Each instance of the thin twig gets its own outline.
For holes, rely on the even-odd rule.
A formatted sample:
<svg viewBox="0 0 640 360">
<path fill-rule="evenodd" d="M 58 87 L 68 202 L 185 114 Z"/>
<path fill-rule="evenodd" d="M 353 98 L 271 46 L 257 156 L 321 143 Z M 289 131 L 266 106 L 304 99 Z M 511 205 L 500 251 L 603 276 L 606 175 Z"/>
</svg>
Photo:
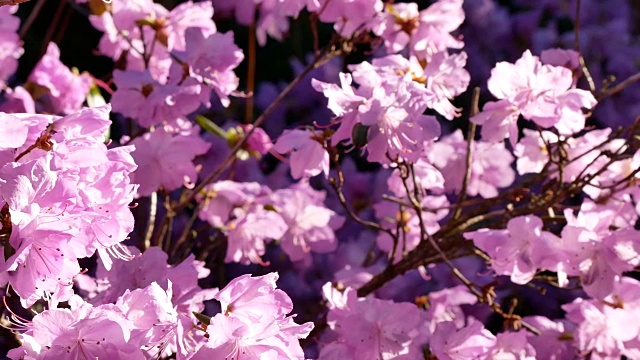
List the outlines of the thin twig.
<svg viewBox="0 0 640 360">
<path fill-rule="evenodd" d="M 581 52 L 580 45 L 580 20 L 581 4 L 581 0 L 577 0 L 576 5 L 576 16 L 574 32 L 575 34 L 575 47 L 579 57 L 579 62 L 584 75 L 589 85 L 589 87 L 592 93 L 595 93 L 596 87 L 595 89 L 595 84 L 591 75 L 587 67 L 583 56 Z"/>
<path fill-rule="evenodd" d="M 45 53 L 52 38 L 57 29 L 59 24 L 62 19 L 62 15 L 64 10 L 66 6 L 66 1 L 60 1 L 55 13 L 53 19 L 52 23 L 48 27 L 42 42 L 41 53 Z"/>
<path fill-rule="evenodd" d="M 147 249 L 151 247 L 151 240 L 154 230 L 156 218 L 157 210 L 157 192 L 153 192 L 150 197 L 150 204 L 149 217 L 147 226 L 147 230 L 145 234 L 144 243 L 144 248 Z"/>
<path fill-rule="evenodd" d="M 636 82 L 640 80 L 640 72 L 630 76 L 629 77 L 613 87 L 612 87 L 600 92 L 595 98 L 599 101 L 607 97 L 612 96 L 620 92 L 627 87 Z"/>
<path fill-rule="evenodd" d="M 249 30 L 248 49 L 248 59 L 247 82 L 247 92 L 250 94 L 254 94 L 255 89 L 256 57 L 256 32 L 255 17 L 251 23 Z M 246 104 L 245 123 L 250 124 L 253 118 L 254 104 L 254 96 L 249 96 L 246 100 Z"/>
<path fill-rule="evenodd" d="M 34 6 L 34 7 L 25 21 L 22 25 L 19 34 L 20 39 L 23 39 L 27 32 L 33 24 L 35 20 L 39 14 L 46 1 L 47 0 L 39 0 Z M 17 1 L 24 2 L 29 0 L 19 0 Z M 0 6 L 7 5 L 0 2 Z M 12 0 L 4 0 L 5 2 L 8 1 L 10 2 Z M 13 4 L 8 4 L 11 5 Z"/>
<path fill-rule="evenodd" d="M 465 164 L 465 172 L 455 212 L 454 211 L 453 219 L 457 219 L 460 217 L 462 210 L 462 205 L 466 199 L 468 186 L 471 178 L 472 164 L 472 156 L 473 146 L 476 130 L 476 124 L 470 121 L 467 138 L 467 148 Z M 470 117 L 475 116 L 479 111 L 479 104 L 480 88 L 476 86 L 473 90 L 472 101 L 470 112 Z"/>
</svg>

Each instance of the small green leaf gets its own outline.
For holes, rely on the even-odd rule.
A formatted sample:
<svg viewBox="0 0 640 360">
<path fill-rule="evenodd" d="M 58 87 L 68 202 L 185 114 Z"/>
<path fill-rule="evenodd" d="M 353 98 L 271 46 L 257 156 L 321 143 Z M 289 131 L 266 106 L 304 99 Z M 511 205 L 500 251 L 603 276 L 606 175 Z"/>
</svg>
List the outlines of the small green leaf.
<svg viewBox="0 0 640 360">
<path fill-rule="evenodd" d="M 210 324 L 211 317 L 210 317 L 198 312 L 192 312 L 195 317 L 201 322 L 206 325 L 209 326 Z"/>
<path fill-rule="evenodd" d="M 206 131 L 224 139 L 228 139 L 228 135 L 226 131 L 209 119 L 201 115 L 197 115 L 195 119 L 196 123 L 197 123 Z"/>
</svg>

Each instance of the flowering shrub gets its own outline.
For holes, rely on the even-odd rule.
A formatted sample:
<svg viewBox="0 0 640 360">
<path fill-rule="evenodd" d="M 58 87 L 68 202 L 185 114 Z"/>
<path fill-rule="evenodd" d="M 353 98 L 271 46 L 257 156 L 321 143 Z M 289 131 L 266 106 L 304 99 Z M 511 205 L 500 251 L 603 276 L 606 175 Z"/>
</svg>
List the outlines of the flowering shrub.
<svg viewBox="0 0 640 360">
<path fill-rule="evenodd" d="M 426 2 L 367 0 L 215 0 L 189 1 L 117 0 L 65 0 L 49 15 L 45 1 L 0 0 L 0 284 L 3 290 L 0 348 L 10 359 L 510 359 L 640 359 L 640 299 L 640 121 L 640 78 L 639 5 L 625 1 L 551 1 L 437 0 Z M 79 45 L 98 66 L 80 64 L 84 53 L 64 47 L 64 33 L 100 34 L 94 43 L 85 37 Z M 26 40 L 38 37 L 34 21 L 46 18 L 49 24 L 36 47 Z"/>
</svg>

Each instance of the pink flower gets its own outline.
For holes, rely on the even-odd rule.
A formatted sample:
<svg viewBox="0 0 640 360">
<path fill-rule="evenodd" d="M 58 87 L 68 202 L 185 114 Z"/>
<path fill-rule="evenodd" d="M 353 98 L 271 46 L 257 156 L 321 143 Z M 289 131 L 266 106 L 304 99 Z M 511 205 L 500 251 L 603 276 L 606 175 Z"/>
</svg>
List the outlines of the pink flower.
<svg viewBox="0 0 640 360">
<path fill-rule="evenodd" d="M 486 358 L 485 357 L 494 346 L 496 342 L 496 338 L 487 330 L 483 326 L 478 320 L 463 328 L 458 328 L 454 322 L 451 321 L 439 322 L 430 340 L 430 347 L 433 354 L 440 360 L 465 360 Z"/>
<path fill-rule="evenodd" d="M 177 50 L 181 51 L 186 49 L 186 34 L 189 28 L 194 28 L 205 36 L 211 35 L 217 32 L 216 26 L 212 19 L 214 12 L 214 8 L 210 2 L 199 2 L 187 1 L 176 6 L 164 17 L 156 19 L 157 23 L 163 26 L 158 31 L 160 40 L 166 47 L 168 51 L 172 51 Z M 163 39 L 166 35 L 166 45 Z"/>
<path fill-rule="evenodd" d="M 417 4 L 413 3 L 386 4 L 385 12 L 379 15 L 373 26 L 373 31 L 384 39 L 387 52 L 396 53 L 409 46 L 412 54 L 422 59 L 430 60 L 433 54 L 445 51 L 449 48 L 459 49 L 463 47 L 464 43 L 450 34 L 454 31 L 463 23 L 465 16 L 462 6 L 462 0 L 439 0 L 431 5 L 426 9 L 419 12 Z"/>
<path fill-rule="evenodd" d="M 510 275 L 512 281 L 517 284 L 525 284 L 532 280 L 538 269 L 556 270 L 554 265 L 561 261 L 561 254 L 557 251 L 559 239 L 551 233 L 542 230 L 543 223 L 541 219 L 533 215 L 516 217 L 508 221 L 507 230 L 499 230 L 481 229 L 477 231 L 463 234 L 465 238 L 472 240 L 476 246 L 487 253 L 491 258 L 491 267 L 499 275 Z"/>
<path fill-rule="evenodd" d="M 2 132 L 0 134 L 0 149 L 14 149 L 22 147 L 25 143 L 27 139 L 29 127 L 18 118 L 9 114 L 0 113 L 0 128 L 2 128 Z"/>
<path fill-rule="evenodd" d="M 636 358 L 640 353 L 640 344 L 637 339 L 640 334 L 640 327 L 637 323 L 628 321 L 640 316 L 640 285 L 637 280 L 626 277 L 614 284 L 613 294 L 602 300 L 587 300 L 580 298 L 569 304 L 564 305 L 563 308 L 567 313 L 566 317 L 577 324 L 574 334 L 575 342 L 578 349 L 582 354 L 590 354 L 592 358 L 608 359 L 621 357 Z"/>
<path fill-rule="evenodd" d="M 542 316 L 530 316 L 522 319 L 542 333 L 539 335 L 528 333 L 528 341 L 534 348 L 539 359 L 553 359 L 557 360 L 570 358 L 576 354 L 578 350 L 575 348 L 573 340 L 570 335 L 573 331 L 574 325 L 570 322 L 566 320 L 557 321 L 553 321 Z"/>
<path fill-rule="evenodd" d="M 77 259 L 91 256 L 97 251 L 107 267 L 111 256 L 120 256 L 115 250 L 133 228 L 133 217 L 128 207 L 133 198 L 136 187 L 129 182 L 129 175 L 136 167 L 128 153 L 132 149 L 125 147 L 108 150 L 104 144 L 104 133 L 109 125 L 109 105 L 98 108 L 86 109 L 62 118 L 38 115 L 19 115 L 21 124 L 28 126 L 26 143 L 20 148 L 32 146 L 40 139 L 40 148 L 33 149 L 17 162 L 9 162 L 0 169 L 0 189 L 11 213 L 12 229 L 9 245 L 13 253 L 0 260 L 0 267 L 6 271 L 5 278 L 10 282 L 25 304 L 31 304 L 43 296 L 55 302 L 67 300 L 71 295 L 72 280 L 80 271 Z"/>
<path fill-rule="evenodd" d="M 152 78 L 151 74 L 147 71 L 123 71 L 115 70 L 113 76 L 117 89 L 112 96 L 111 101 L 114 111 L 131 118 L 144 127 L 165 124 L 173 124 L 178 120 L 196 110 L 200 104 L 200 85 L 186 85 L 180 86 L 160 83 Z"/>
<path fill-rule="evenodd" d="M 263 186 L 256 182 L 246 183 L 239 183 L 228 180 L 216 182 L 205 187 L 202 194 L 197 198 L 203 203 L 199 214 L 199 218 L 208 222 L 214 227 L 221 228 L 225 226 L 232 218 L 235 209 L 247 209 L 260 199 L 265 197 L 272 192 L 268 187 Z"/>
<path fill-rule="evenodd" d="M 401 356 L 410 359 L 417 358 L 422 355 L 422 346 L 426 343 L 427 335 L 420 326 L 424 321 L 424 317 L 416 305 L 408 303 L 397 303 L 371 297 L 363 298 L 358 298 L 354 289 L 348 287 L 342 294 L 333 288 L 332 284 L 328 283 L 323 286 L 323 293 L 328 302 L 329 312 L 327 316 L 327 321 L 335 341 L 321 348 L 320 359 L 335 359 L 336 354 L 340 354 L 340 358 L 349 359 L 389 359 Z"/>
<path fill-rule="evenodd" d="M 430 334 L 433 334 L 438 324 L 442 322 L 449 321 L 453 322 L 459 330 L 465 326 L 466 317 L 460 305 L 474 305 L 477 301 L 477 297 L 469 292 L 469 290 L 463 285 L 458 286 L 433 292 L 428 294 L 428 306 L 426 312 L 426 316 L 429 321 L 428 325 Z"/>
<path fill-rule="evenodd" d="M 542 131 L 540 137 L 540 133 L 536 131 L 528 129 L 523 129 L 524 136 L 514 148 L 514 154 L 517 158 L 516 163 L 516 167 L 520 175 L 531 173 L 540 173 L 549 160 L 547 145 L 556 144 L 558 141 L 558 137 L 550 131 Z"/>
<path fill-rule="evenodd" d="M 467 194 L 473 196 L 479 195 L 485 198 L 493 197 L 498 195 L 498 188 L 504 188 L 512 184 L 515 179 L 515 174 L 510 165 L 514 159 L 510 152 L 505 148 L 504 144 L 474 141 L 471 174 L 467 189 Z M 435 142 L 426 148 L 426 157 L 442 174 L 445 180 L 445 190 L 450 191 L 460 191 L 464 175 L 467 146 L 461 131 L 457 129 L 454 133 L 442 137 L 440 141 Z"/>
<path fill-rule="evenodd" d="M 337 240 L 334 231 L 344 223 L 344 218 L 339 216 L 333 211 L 324 206 L 325 193 L 315 190 L 305 181 L 289 188 L 276 191 L 271 197 L 278 210 L 278 214 L 282 217 L 287 225 L 287 232 L 281 237 L 280 245 L 292 261 L 309 260 L 309 252 L 326 253 L 334 251 L 337 247 Z"/>
<path fill-rule="evenodd" d="M 43 87 L 48 90 L 48 97 L 44 96 L 38 99 L 47 111 L 64 115 L 69 114 L 80 109 L 88 93 L 92 83 L 91 77 L 86 74 L 76 75 L 71 71 L 59 60 L 60 54 L 59 50 L 56 44 L 52 42 L 48 44 L 47 52 L 35 67 L 29 78 L 30 81 Z"/>
<path fill-rule="evenodd" d="M 502 62 L 496 65 L 488 82 L 488 87 L 492 94 L 501 100 L 497 102 L 489 102 L 480 114 L 477 115 L 471 120 L 483 126 L 482 133 L 484 140 L 498 141 L 508 137 L 514 147 L 517 141 L 517 119 L 520 114 L 525 118 L 533 121 L 540 126 L 547 128 L 554 126 L 564 134 L 570 134 L 584 127 L 584 116 L 581 107 L 590 108 L 596 105 L 596 100 L 589 92 L 573 88 L 573 78 L 570 70 L 562 66 L 543 65 L 537 57 L 526 51 L 520 59 L 513 64 Z"/>
<path fill-rule="evenodd" d="M 535 360 L 540 358 L 536 356 L 536 350 L 528 341 L 527 330 L 521 330 L 516 332 L 511 332 L 497 333 L 496 340 L 494 347 L 487 353 L 489 359 L 512 358 L 523 360 Z"/>
<path fill-rule="evenodd" d="M 294 179 L 306 178 L 315 176 L 323 172 L 328 178 L 329 168 L 329 155 L 318 137 L 319 135 L 312 131 L 297 129 L 293 130 L 286 130 L 277 140 L 272 149 L 276 152 L 283 154 L 289 153 L 290 157 L 289 161 L 291 169 L 291 174 Z"/>
<path fill-rule="evenodd" d="M 304 354 L 297 339 L 305 338 L 313 328 L 312 322 L 299 325 L 293 322 L 293 316 L 286 316 L 292 309 L 292 302 L 286 293 L 276 288 L 277 273 L 270 273 L 264 276 L 254 277 L 245 274 L 233 280 L 214 297 L 221 303 L 222 313 L 218 314 L 211 319 L 211 323 L 207 328 L 208 340 L 194 355 L 192 359 L 230 358 L 247 360 L 265 357 L 277 359 L 304 359 Z"/>
<path fill-rule="evenodd" d="M 446 52 L 442 51 L 433 55 L 424 70 L 424 76 L 426 80 L 425 86 L 429 92 L 427 101 L 429 108 L 432 108 L 449 120 L 459 116 L 459 110 L 452 105 L 450 100 L 467 90 L 470 80 L 470 75 L 464 68 L 468 55 L 464 52 L 449 56 Z"/>
<path fill-rule="evenodd" d="M 335 23 L 334 28 L 341 36 L 348 37 L 352 35 L 356 32 L 366 30 L 367 23 L 373 19 L 377 13 L 381 12 L 383 8 L 383 3 L 379 0 L 356 0 L 342 1 L 320 0 L 315 0 L 307 2 L 307 9 L 311 12 L 315 12 L 318 14 L 320 21 L 327 23 Z"/>
<path fill-rule="evenodd" d="M 411 46 L 412 51 L 419 57 L 423 59 L 430 59 L 430 55 L 437 52 L 443 51 L 448 48 L 461 49 L 465 43 L 449 34 L 457 29 L 463 23 L 465 16 L 462 6 L 463 0 L 439 0 L 420 13 L 420 18 L 419 25 L 412 37 Z"/>
<path fill-rule="evenodd" d="M 235 219 L 228 223 L 226 232 L 228 240 L 227 250 L 225 262 L 238 262 L 246 265 L 250 263 L 255 263 L 265 265 L 261 258 L 265 251 L 265 242 L 269 240 L 279 239 L 283 236 L 287 229 L 287 225 L 279 214 L 273 211 L 264 209 L 260 207 L 256 207 L 245 212 L 239 209 L 235 211 Z"/>
<path fill-rule="evenodd" d="M 198 29 L 192 28 L 188 28 L 185 34 L 186 47 L 184 51 L 176 51 L 175 55 L 189 65 L 190 75 L 200 82 L 212 87 L 225 107 L 231 104 L 228 96 L 237 89 L 239 80 L 233 71 L 242 61 L 244 57 L 242 50 L 235 45 L 232 32 L 212 34 L 208 36 Z"/>
<path fill-rule="evenodd" d="M 32 322 L 27 324 L 27 331 L 20 336 L 26 346 L 12 350 L 8 356 L 13 359 L 21 359 L 28 355 L 40 359 L 86 359 L 87 356 L 114 359 L 144 359 L 143 354 L 138 344 L 130 342 L 132 325 L 123 315 L 117 307 L 104 307 L 94 308 L 75 297 L 70 301 L 71 309 L 59 309 L 55 308 L 43 311 L 35 316 Z"/>
<path fill-rule="evenodd" d="M 169 282 L 167 291 L 164 289 L 154 282 L 147 287 L 130 291 L 128 290 L 116 301 L 115 306 L 121 311 L 123 316 L 131 322 L 131 337 L 127 343 L 138 344 L 151 350 L 155 347 L 163 348 L 170 340 L 170 338 L 175 337 L 175 331 L 178 321 L 178 315 L 171 300 L 172 296 L 171 282 Z"/>
<path fill-rule="evenodd" d="M 579 276 L 586 293 L 595 298 L 602 299 L 611 293 L 624 272 L 629 271 L 640 264 L 640 244 L 638 240 L 639 232 L 633 229 L 634 220 L 629 221 L 620 229 L 613 231 L 608 227 L 613 224 L 620 225 L 621 215 L 617 209 L 597 206 L 592 201 L 585 201 L 582 205 L 579 213 L 576 217 L 570 209 L 566 209 L 564 214 L 567 220 L 567 224 L 562 231 L 562 249 L 566 254 L 563 258 L 563 269 L 568 275 Z"/>
<path fill-rule="evenodd" d="M 199 137 L 199 129 L 197 126 L 183 133 L 171 133 L 159 127 L 154 132 L 149 132 L 135 139 L 130 143 L 136 147 L 132 155 L 139 167 L 132 175 L 132 182 L 141 184 L 138 190 L 138 196 L 148 196 L 161 186 L 168 191 L 174 190 L 186 184 L 193 183 L 197 180 L 197 170 L 192 161 L 195 156 L 206 153 L 210 145 Z"/>
</svg>

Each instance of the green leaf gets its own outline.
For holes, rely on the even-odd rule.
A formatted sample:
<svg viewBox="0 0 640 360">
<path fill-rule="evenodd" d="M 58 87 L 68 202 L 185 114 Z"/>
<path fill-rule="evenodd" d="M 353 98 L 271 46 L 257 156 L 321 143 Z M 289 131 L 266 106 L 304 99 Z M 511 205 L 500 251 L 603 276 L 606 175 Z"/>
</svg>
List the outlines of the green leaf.
<svg viewBox="0 0 640 360">
<path fill-rule="evenodd" d="M 201 322 L 206 325 L 209 326 L 210 324 L 211 317 L 210 317 L 198 312 L 192 312 L 195 317 Z"/>
<path fill-rule="evenodd" d="M 228 139 L 228 135 L 226 131 L 209 119 L 201 115 L 197 115 L 195 119 L 196 123 L 197 123 L 206 131 L 224 139 Z"/>
</svg>

